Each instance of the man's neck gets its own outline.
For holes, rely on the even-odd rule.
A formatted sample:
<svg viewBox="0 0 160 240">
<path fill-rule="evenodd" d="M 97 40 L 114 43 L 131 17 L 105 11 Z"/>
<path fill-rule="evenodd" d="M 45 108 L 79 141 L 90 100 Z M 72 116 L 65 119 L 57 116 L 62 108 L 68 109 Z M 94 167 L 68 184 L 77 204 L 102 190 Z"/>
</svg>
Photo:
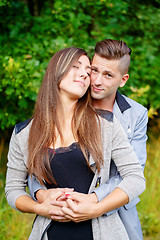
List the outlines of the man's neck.
<svg viewBox="0 0 160 240">
<path fill-rule="evenodd" d="M 92 99 L 93 108 L 94 107 L 97 109 L 107 110 L 112 112 L 113 110 L 114 103 L 115 101 L 115 96 L 113 99 L 113 97 L 111 98 L 106 98 L 98 100 L 99 99 Z"/>
</svg>

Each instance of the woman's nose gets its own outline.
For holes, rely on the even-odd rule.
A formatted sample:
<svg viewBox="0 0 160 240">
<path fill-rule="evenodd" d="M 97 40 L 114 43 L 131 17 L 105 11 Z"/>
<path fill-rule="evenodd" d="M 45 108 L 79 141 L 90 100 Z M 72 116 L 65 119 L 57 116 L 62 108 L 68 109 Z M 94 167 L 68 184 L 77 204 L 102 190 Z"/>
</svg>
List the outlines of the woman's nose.
<svg viewBox="0 0 160 240">
<path fill-rule="evenodd" d="M 88 77 L 88 72 L 86 70 L 82 70 L 81 74 L 80 75 L 81 77 L 86 78 Z"/>
</svg>

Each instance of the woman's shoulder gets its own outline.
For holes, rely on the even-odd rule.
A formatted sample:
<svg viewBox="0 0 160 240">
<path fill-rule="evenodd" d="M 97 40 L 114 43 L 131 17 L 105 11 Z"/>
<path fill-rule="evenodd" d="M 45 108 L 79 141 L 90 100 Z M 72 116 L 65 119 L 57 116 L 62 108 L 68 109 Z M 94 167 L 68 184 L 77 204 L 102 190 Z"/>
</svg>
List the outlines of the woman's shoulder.
<svg viewBox="0 0 160 240">
<path fill-rule="evenodd" d="M 10 138 L 9 151 L 8 156 L 10 159 L 10 161 L 11 163 L 13 158 L 19 156 L 22 154 L 23 156 L 27 156 L 27 150 L 29 133 L 32 121 L 32 119 L 29 119 L 25 121 L 20 123 L 16 124 L 12 133 L 11 140 Z"/>
<path fill-rule="evenodd" d="M 31 124 L 30 124 L 32 120 L 31 118 L 29 119 L 28 119 L 15 125 L 15 135 L 19 134 L 23 129 L 28 128 L 29 128 Z"/>
<path fill-rule="evenodd" d="M 28 119 L 15 125 L 12 135 L 12 137 L 11 137 L 14 141 L 18 141 L 19 143 L 20 144 L 25 145 L 28 140 L 29 134 L 30 129 L 32 124 L 32 119 Z"/>
<path fill-rule="evenodd" d="M 101 127 L 101 131 L 103 139 L 108 139 L 106 138 L 112 139 L 114 134 L 115 136 L 119 131 L 123 133 L 125 131 L 122 128 L 122 127 L 119 121 L 116 117 L 114 113 L 107 111 L 101 110 L 101 113 L 99 113 L 97 112 L 99 116 Z"/>
</svg>

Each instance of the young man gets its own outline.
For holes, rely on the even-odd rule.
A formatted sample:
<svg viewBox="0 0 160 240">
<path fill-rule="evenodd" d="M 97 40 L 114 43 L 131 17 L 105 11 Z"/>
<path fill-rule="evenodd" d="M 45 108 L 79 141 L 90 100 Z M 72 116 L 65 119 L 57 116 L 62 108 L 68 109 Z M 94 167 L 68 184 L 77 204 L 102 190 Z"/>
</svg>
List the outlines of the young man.
<svg viewBox="0 0 160 240">
<path fill-rule="evenodd" d="M 108 110 L 114 113 L 120 122 L 124 129 L 127 135 L 129 140 L 135 151 L 143 169 L 145 165 L 146 159 L 146 146 L 147 136 L 146 134 L 148 118 L 147 113 L 147 109 L 138 103 L 122 95 L 117 91 L 118 87 L 123 87 L 126 83 L 129 78 L 128 71 L 130 63 L 130 58 L 131 50 L 124 42 L 120 41 L 106 39 L 106 40 L 96 43 L 95 51 L 92 62 L 91 87 L 91 92 L 93 100 L 93 107 L 104 110 Z M 140 201 L 138 198 L 118 210 L 120 217 L 124 224 L 129 236 L 131 240 L 138 240 L 143 239 L 141 228 L 136 208 L 136 204 Z M 118 180 L 119 175 L 114 164 L 112 164 L 111 169 L 110 178 L 111 176 L 110 182 L 97 188 L 95 191 L 99 201 L 105 197 L 107 192 L 109 193 L 113 188 Z"/>
<path fill-rule="evenodd" d="M 146 134 L 148 118 L 147 115 L 147 109 L 138 103 L 122 95 L 117 91 L 118 87 L 123 87 L 129 78 L 128 71 L 130 63 L 130 57 L 131 51 L 125 43 L 121 41 L 106 39 L 96 44 L 95 51 L 92 61 L 91 86 L 91 93 L 93 100 L 93 105 L 97 110 L 101 114 L 107 119 L 108 114 L 107 110 L 113 112 L 121 123 L 127 135 L 129 140 L 135 151 L 143 168 L 144 168 L 146 160 L 146 142 L 147 138 Z M 130 203 L 117 210 L 129 236 L 130 240 L 141 240 L 143 239 L 141 227 L 136 208 L 136 204 L 140 201 L 138 197 Z M 108 195 L 117 186 L 121 179 L 113 162 L 112 162 L 109 182 L 101 185 L 94 191 L 99 201 Z M 50 196 L 51 192 L 45 194 L 44 190 L 38 191 L 41 188 L 34 178 L 31 182 L 29 178 L 29 184 L 31 195 L 37 191 L 36 198 L 41 202 L 46 195 Z M 86 199 L 81 199 L 80 205 L 81 204 L 85 203 Z M 112 214 L 114 211 L 105 214 Z M 74 220 L 74 213 L 71 219 Z M 78 212 L 76 216 L 78 219 Z"/>
</svg>

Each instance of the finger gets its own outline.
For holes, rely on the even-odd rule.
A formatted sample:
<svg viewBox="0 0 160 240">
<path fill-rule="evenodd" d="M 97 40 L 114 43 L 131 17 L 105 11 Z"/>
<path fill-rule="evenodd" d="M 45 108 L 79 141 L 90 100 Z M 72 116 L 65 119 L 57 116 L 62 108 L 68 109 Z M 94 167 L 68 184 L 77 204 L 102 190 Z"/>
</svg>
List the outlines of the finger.
<svg viewBox="0 0 160 240">
<path fill-rule="evenodd" d="M 57 200 L 59 198 L 63 195 L 63 192 L 61 191 L 57 191 L 57 192 L 51 195 L 51 197 L 53 200 Z"/>
<path fill-rule="evenodd" d="M 53 215 L 51 217 L 52 220 L 60 222 L 67 222 L 71 221 L 71 220 L 65 217 L 60 217 Z"/>
<path fill-rule="evenodd" d="M 84 194 L 83 194 L 76 192 L 72 192 L 74 193 L 70 193 L 69 196 L 67 196 L 68 199 L 72 199 L 74 201 L 79 202 L 83 202 L 84 200 Z"/>
<path fill-rule="evenodd" d="M 66 202 L 67 202 L 68 206 L 68 209 L 70 209 L 75 213 L 79 212 L 78 211 L 78 206 L 77 202 L 73 201 L 72 199 L 68 198 Z M 62 210 L 63 212 L 63 209 Z"/>
<path fill-rule="evenodd" d="M 74 188 L 56 188 L 59 190 L 64 192 L 62 193 L 69 192 L 73 192 L 74 190 Z"/>
<path fill-rule="evenodd" d="M 67 188 L 57 188 L 64 193 L 63 194 L 61 197 L 57 198 L 57 200 L 66 200 L 67 196 L 71 195 L 69 194 L 71 193 L 75 190 L 72 188 L 71 189 Z"/>
<path fill-rule="evenodd" d="M 66 219 L 70 219 L 69 220 L 77 223 L 83 221 L 88 220 L 83 218 L 84 217 L 73 215 L 75 216 L 67 215 L 66 213 L 65 217 Z"/>
<path fill-rule="evenodd" d="M 65 215 L 62 210 L 63 209 L 56 209 L 58 208 L 49 210 L 49 214 L 52 215 L 63 217 L 65 216 Z"/>
<path fill-rule="evenodd" d="M 61 207 L 67 207 L 67 203 L 64 201 L 51 201 L 50 204 L 54 206 Z"/>
<path fill-rule="evenodd" d="M 74 188 L 65 188 L 65 192 L 73 192 L 74 190 Z"/>
<path fill-rule="evenodd" d="M 65 216 L 67 215 L 67 218 L 69 216 L 75 218 L 76 216 L 76 207 L 78 206 L 74 205 L 74 202 L 73 205 L 71 203 L 71 208 L 65 207 L 62 208 L 62 212 L 66 215 Z M 72 200 L 68 200 L 66 201 L 71 201 L 72 203 Z"/>
<path fill-rule="evenodd" d="M 64 193 L 61 197 L 57 198 L 58 201 L 65 201 L 66 199 L 66 197 Z"/>
</svg>

